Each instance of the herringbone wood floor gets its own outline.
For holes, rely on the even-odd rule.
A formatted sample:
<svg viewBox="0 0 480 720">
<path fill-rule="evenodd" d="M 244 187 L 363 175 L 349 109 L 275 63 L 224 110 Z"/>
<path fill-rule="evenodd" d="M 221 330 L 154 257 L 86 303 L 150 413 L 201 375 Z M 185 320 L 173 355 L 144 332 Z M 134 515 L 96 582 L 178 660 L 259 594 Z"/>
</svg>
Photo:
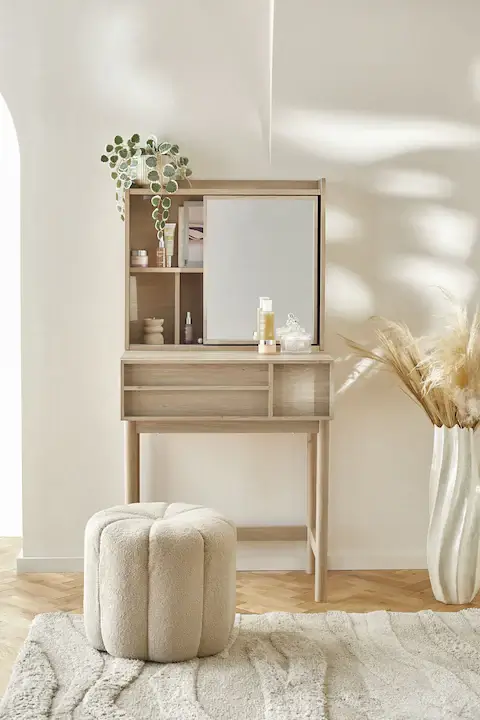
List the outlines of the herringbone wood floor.
<svg viewBox="0 0 480 720">
<path fill-rule="evenodd" d="M 452 610 L 461 608 L 442 605 L 433 598 L 426 571 L 334 571 L 329 573 L 329 603 L 320 605 L 313 602 L 313 577 L 300 572 L 264 573 L 239 573 L 237 583 L 237 610 L 241 613 L 261 613 L 269 611 L 308 612 L 320 612 L 331 609 L 360 612 L 382 609 L 413 612 L 423 609 Z M 35 614 L 60 610 L 74 612 L 82 612 L 83 577 L 80 573 L 15 575 L 15 560 L 21 546 L 20 539 L 0 539 L 0 696 L 7 682 L 12 664 L 25 637 L 30 623 Z M 471 606 L 480 607 L 480 595 Z"/>
</svg>

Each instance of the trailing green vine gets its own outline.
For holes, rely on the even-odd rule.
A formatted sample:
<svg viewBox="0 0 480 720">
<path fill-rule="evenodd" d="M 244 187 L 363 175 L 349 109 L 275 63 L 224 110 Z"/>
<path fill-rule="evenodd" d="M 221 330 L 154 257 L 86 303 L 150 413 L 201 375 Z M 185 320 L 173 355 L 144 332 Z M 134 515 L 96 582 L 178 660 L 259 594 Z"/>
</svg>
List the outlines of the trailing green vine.
<svg viewBox="0 0 480 720">
<path fill-rule="evenodd" d="M 125 218 L 125 192 L 136 184 L 140 163 L 146 162 L 147 176 L 150 189 L 153 194 L 151 201 L 153 208 L 152 215 L 158 239 L 162 238 L 163 231 L 168 220 L 171 203 L 171 198 L 167 196 L 174 194 L 178 189 L 179 181 L 187 179 L 191 176 L 192 172 L 188 165 L 188 158 L 179 154 L 179 146 L 164 141 L 159 143 L 155 135 L 150 135 L 143 146 L 140 142 L 139 134 L 134 134 L 125 142 L 121 135 L 115 136 L 113 143 L 107 144 L 101 157 L 101 161 L 109 164 L 112 179 L 116 182 L 116 196 L 117 208 L 123 222 Z"/>
</svg>

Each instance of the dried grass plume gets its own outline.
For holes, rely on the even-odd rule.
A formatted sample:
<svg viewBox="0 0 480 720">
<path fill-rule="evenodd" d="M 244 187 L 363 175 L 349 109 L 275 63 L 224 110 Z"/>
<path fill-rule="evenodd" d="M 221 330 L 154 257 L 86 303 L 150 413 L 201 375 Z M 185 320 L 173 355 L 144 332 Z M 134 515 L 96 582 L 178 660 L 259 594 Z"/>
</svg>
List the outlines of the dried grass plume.
<svg viewBox="0 0 480 720">
<path fill-rule="evenodd" d="M 451 319 L 447 320 L 444 332 L 438 335 L 419 338 L 413 336 L 407 325 L 382 318 L 373 318 L 383 324 L 376 331 L 379 349 L 373 350 L 350 339 L 344 338 L 348 346 L 360 357 L 370 359 L 394 373 L 400 381 L 405 392 L 422 407 L 434 425 L 450 427 L 457 426 L 476 429 L 480 423 L 480 314 L 478 308 L 470 320 L 466 307 L 455 307 Z"/>
</svg>

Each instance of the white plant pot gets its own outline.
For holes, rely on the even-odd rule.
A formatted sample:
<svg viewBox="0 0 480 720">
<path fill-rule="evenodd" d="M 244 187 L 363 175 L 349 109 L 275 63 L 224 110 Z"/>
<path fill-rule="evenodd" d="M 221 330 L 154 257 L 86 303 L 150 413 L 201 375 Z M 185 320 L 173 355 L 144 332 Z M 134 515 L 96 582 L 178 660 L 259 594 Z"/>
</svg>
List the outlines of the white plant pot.
<svg viewBox="0 0 480 720">
<path fill-rule="evenodd" d="M 479 473 L 474 442 L 474 431 L 456 426 L 452 428 L 434 427 L 434 443 L 430 482 L 430 519 L 427 544 L 427 562 L 433 592 L 437 600 L 447 604 L 462 604 L 471 602 L 480 589 L 479 551 L 480 547 L 480 492 Z"/>
<path fill-rule="evenodd" d="M 134 183 L 136 187 L 150 187 L 150 182 L 148 178 L 148 174 L 152 169 L 146 163 L 146 159 L 151 156 L 147 155 L 138 156 L 138 161 Z M 162 167 L 168 162 L 165 155 L 157 154 L 157 169 L 160 174 Z"/>
</svg>

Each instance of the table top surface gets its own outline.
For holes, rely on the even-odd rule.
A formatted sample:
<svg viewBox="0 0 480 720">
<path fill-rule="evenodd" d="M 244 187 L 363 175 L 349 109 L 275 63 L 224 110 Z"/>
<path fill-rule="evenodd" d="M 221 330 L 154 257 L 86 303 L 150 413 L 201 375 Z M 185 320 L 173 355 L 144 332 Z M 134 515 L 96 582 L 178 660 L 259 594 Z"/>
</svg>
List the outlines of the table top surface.
<svg viewBox="0 0 480 720">
<path fill-rule="evenodd" d="M 157 364 L 162 363 L 177 364 L 312 364 L 325 363 L 329 364 L 333 362 L 333 357 L 315 348 L 309 353 L 291 353 L 262 354 L 258 352 L 256 348 L 237 349 L 215 348 L 206 348 L 200 349 L 154 350 L 150 351 L 126 350 L 122 357 L 122 362 L 129 364 L 139 363 L 146 364 Z"/>
</svg>

